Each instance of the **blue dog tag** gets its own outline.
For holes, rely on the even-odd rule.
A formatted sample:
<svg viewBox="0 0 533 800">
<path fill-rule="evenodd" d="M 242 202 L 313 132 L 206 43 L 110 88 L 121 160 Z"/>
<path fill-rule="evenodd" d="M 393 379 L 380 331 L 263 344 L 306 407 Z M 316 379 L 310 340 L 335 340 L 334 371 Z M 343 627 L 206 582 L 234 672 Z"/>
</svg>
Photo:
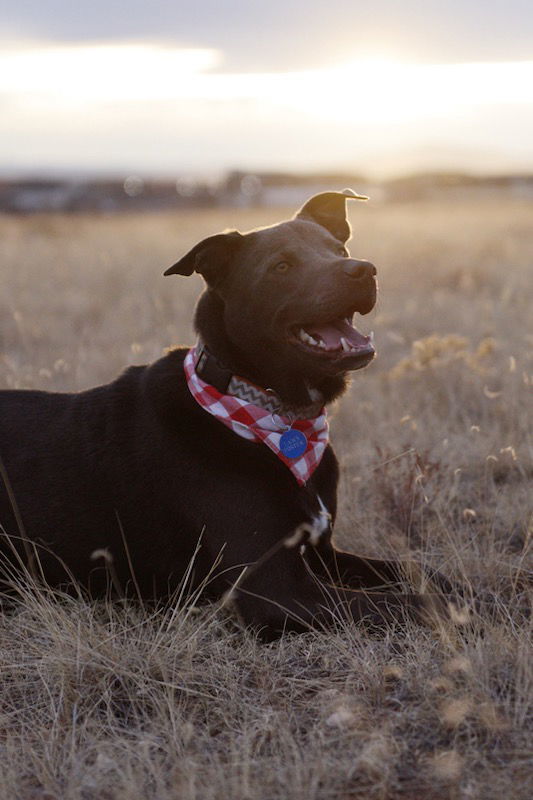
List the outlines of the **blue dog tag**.
<svg viewBox="0 0 533 800">
<path fill-rule="evenodd" d="M 285 457 L 293 459 L 298 458 L 304 454 L 307 448 L 308 441 L 305 435 L 300 431 L 296 429 L 289 429 L 282 434 L 280 438 L 280 450 Z"/>
</svg>

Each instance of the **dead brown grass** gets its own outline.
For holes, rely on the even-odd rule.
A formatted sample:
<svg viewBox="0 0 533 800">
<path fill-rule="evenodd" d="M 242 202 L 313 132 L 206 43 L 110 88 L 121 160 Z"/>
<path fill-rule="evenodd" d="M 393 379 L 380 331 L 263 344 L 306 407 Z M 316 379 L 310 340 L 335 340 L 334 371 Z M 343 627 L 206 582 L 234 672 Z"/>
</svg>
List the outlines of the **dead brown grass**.
<svg viewBox="0 0 533 800">
<path fill-rule="evenodd" d="M 358 231 L 352 251 L 376 261 L 382 287 L 380 304 L 366 325 L 375 329 L 381 358 L 364 373 L 355 376 L 351 390 L 334 411 L 332 436 L 343 467 L 338 539 L 346 548 L 379 555 L 417 550 L 428 564 L 495 596 L 498 612 L 463 630 L 389 630 L 383 639 L 373 639 L 355 627 L 288 638 L 268 646 L 258 644 L 232 617 L 214 607 L 148 612 L 137 608 L 24 592 L 0 619 L 0 797 L 28 800 L 127 800 L 135 798 L 382 799 L 530 798 L 531 792 L 531 624 L 524 613 L 532 534 L 531 402 L 533 333 L 531 326 L 533 249 L 532 204 L 486 201 L 475 206 L 437 203 L 354 209 L 352 217 Z M 0 218 L 0 381 L 3 386 L 75 390 L 111 379 L 125 364 L 154 360 L 169 344 L 192 341 L 191 310 L 200 286 L 198 279 L 163 280 L 161 270 L 202 236 L 233 225 L 244 229 L 281 218 L 280 211 L 219 211 L 172 216 Z"/>
</svg>

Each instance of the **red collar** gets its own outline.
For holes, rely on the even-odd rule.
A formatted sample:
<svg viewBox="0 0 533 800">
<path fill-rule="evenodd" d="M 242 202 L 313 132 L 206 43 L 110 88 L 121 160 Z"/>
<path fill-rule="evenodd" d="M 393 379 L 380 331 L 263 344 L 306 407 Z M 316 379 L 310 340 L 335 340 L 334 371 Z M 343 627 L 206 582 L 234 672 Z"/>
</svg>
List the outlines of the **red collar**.
<svg viewBox="0 0 533 800">
<path fill-rule="evenodd" d="M 290 470 L 300 485 L 304 485 L 318 466 L 328 442 L 328 425 L 324 408 L 314 417 L 303 419 L 280 415 L 242 398 L 223 393 L 199 377 L 195 369 L 197 358 L 195 348 L 191 348 L 187 354 L 184 363 L 185 374 L 190 392 L 202 408 L 243 438 L 267 445 Z M 303 442 L 304 452 L 296 457 L 290 457 L 290 438 L 296 438 Z M 285 437 L 282 443 L 282 436 L 291 431 L 296 431 L 295 437 Z M 300 438 L 304 435 L 306 441 Z"/>
</svg>

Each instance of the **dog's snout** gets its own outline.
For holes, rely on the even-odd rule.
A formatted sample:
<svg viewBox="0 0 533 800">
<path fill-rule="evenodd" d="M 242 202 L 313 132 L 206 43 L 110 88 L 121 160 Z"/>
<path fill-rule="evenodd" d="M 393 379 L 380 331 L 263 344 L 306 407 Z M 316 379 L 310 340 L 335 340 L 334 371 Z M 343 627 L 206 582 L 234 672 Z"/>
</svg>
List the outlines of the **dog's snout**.
<svg viewBox="0 0 533 800">
<path fill-rule="evenodd" d="M 357 280 L 363 280 L 376 276 L 376 269 L 374 265 L 368 261 L 362 260 L 348 259 L 343 265 L 343 271 L 351 277 Z"/>
</svg>

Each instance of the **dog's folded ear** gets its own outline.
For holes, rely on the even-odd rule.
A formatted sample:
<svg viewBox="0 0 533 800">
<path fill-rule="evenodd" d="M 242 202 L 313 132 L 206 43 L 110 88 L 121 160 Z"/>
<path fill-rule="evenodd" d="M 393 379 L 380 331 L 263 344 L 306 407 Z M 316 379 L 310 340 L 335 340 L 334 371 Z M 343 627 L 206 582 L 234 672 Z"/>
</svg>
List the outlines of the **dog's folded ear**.
<svg viewBox="0 0 533 800">
<path fill-rule="evenodd" d="M 175 274 L 189 276 L 195 271 L 202 275 L 209 285 L 215 286 L 226 274 L 238 245 L 243 240 L 243 235 L 237 231 L 229 231 L 208 237 L 197 244 L 182 258 L 164 272 L 165 276 Z"/>
<path fill-rule="evenodd" d="M 341 192 L 324 192 L 311 197 L 304 205 L 296 215 L 297 218 L 310 220 L 319 224 L 325 228 L 343 243 L 350 239 L 351 229 L 346 217 L 346 199 L 368 200 L 367 196 L 357 194 L 352 189 L 345 189 Z"/>
</svg>

